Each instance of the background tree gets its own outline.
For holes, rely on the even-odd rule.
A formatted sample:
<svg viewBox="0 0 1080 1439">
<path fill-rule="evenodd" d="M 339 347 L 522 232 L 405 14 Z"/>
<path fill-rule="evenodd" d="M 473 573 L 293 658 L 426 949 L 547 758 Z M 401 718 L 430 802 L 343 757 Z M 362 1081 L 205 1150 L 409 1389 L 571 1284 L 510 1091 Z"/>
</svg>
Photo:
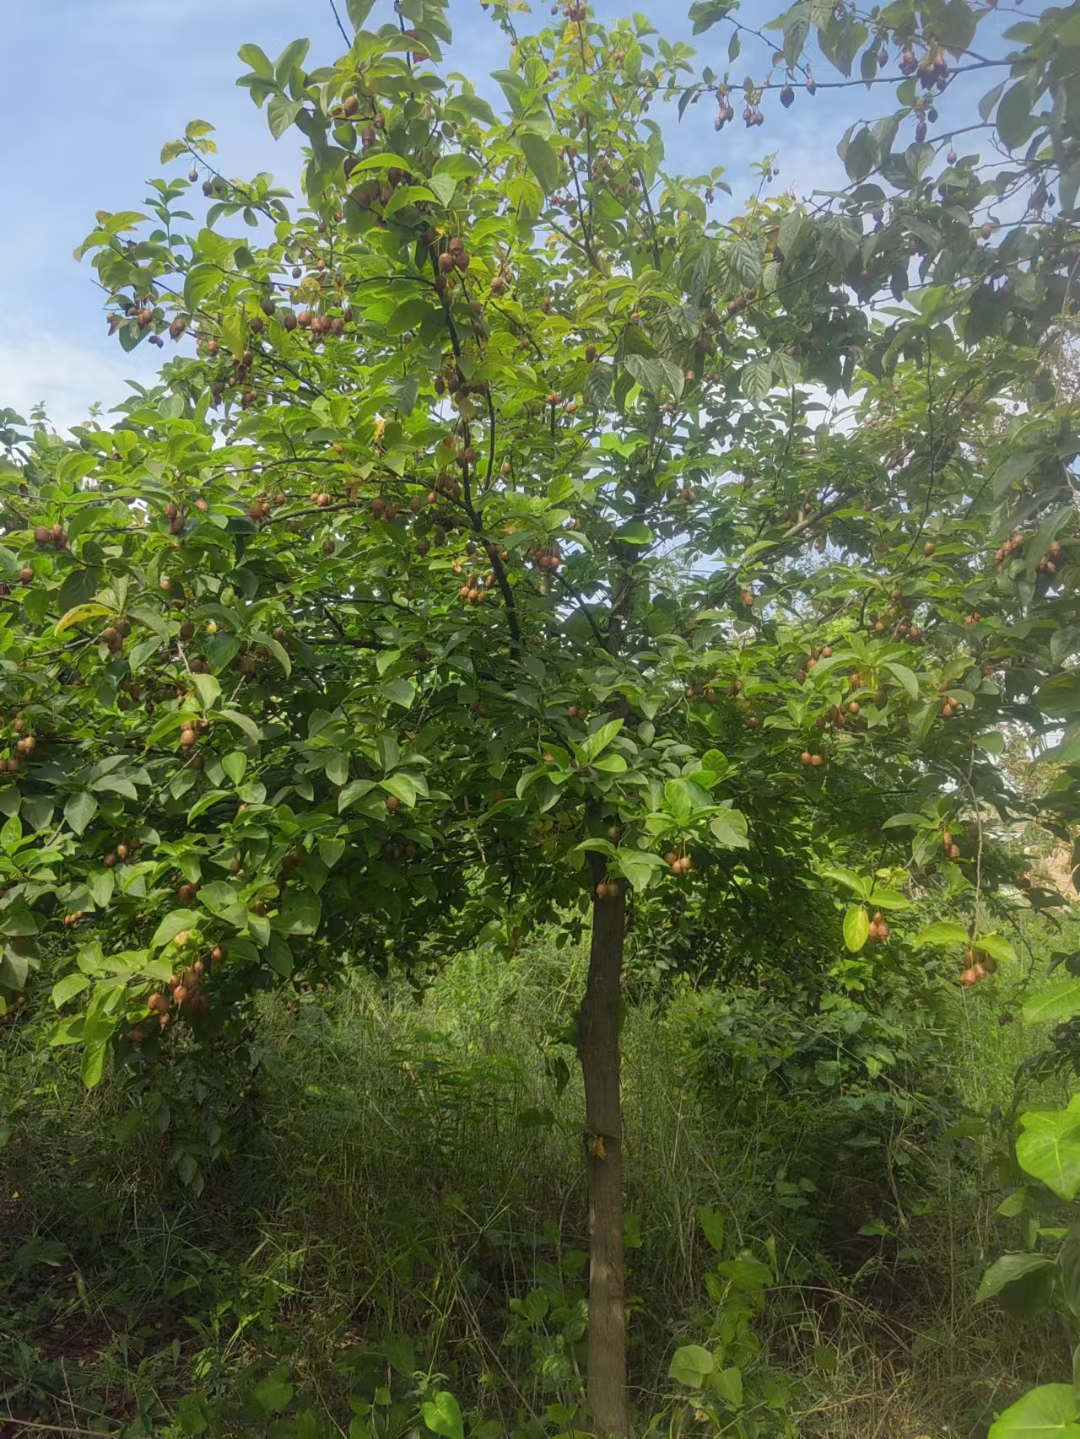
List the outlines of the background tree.
<svg viewBox="0 0 1080 1439">
<path fill-rule="evenodd" d="M 1026 30 L 995 120 L 1003 143 L 1031 143 L 1020 170 L 950 156 L 937 176 L 929 97 L 946 90 L 975 37 L 972 7 L 890 8 L 870 23 L 850 10 L 798 5 L 781 22 L 785 75 L 746 87 L 744 120 L 756 126 L 771 88 L 786 105 L 813 24 L 823 58 L 847 73 L 859 48 L 900 47 L 902 112 L 843 141 L 854 189 L 813 214 L 787 197 L 762 197 L 729 221 L 711 218 L 721 174 L 671 175 L 652 106 L 716 95 L 720 127 L 734 120 L 732 90 L 638 20 L 600 27 L 583 6 L 564 6 L 555 29 L 517 37 L 504 6 L 492 11 L 511 39 L 504 117 L 434 64 L 449 33 L 445 6 L 414 0 L 401 27 L 369 29 L 363 1 L 347 6 L 357 34 L 336 64 L 309 70 L 302 40 L 275 60 L 245 45 L 246 85 L 278 137 L 295 124 L 307 141 L 301 210 L 266 177 L 226 179 L 203 120 L 163 150 L 188 176 L 152 182 L 145 210 L 102 215 L 86 242 L 121 345 L 194 341 L 109 431 L 87 424 L 69 442 L 11 419 L 4 472 L 6 792 L 3 990 L 10 1003 L 26 981 L 35 936 L 69 935 L 74 967 L 55 986 L 59 1044 L 82 1044 L 86 1083 L 99 1082 L 109 1056 L 144 1080 L 186 1046 L 235 1042 L 259 990 L 401 958 L 414 965 L 477 940 L 510 950 L 539 921 L 591 929 L 591 966 L 576 1036 L 585 1084 L 590 1221 L 589 1391 L 598 1430 L 627 1434 L 618 1022 L 625 929 L 674 912 L 689 934 L 716 932 L 745 957 L 800 936 L 854 988 L 929 954 L 970 985 L 1011 952 L 990 907 L 1000 877 L 982 816 L 1038 814 L 1067 834 L 1074 791 L 1019 795 L 995 761 L 1006 725 L 1040 730 L 1077 710 L 1075 599 L 1072 411 L 1039 347 L 1070 301 L 1071 220 L 1045 221 L 1052 182 L 1071 207 L 1069 133 L 1034 120 L 1033 104 L 1063 86 L 1064 19 Z M 956 920 L 902 933 L 913 894 L 934 891 L 956 909 Z M 1028 215 L 1002 235 L 980 216 L 1023 186 L 1033 186 Z M 848 417 L 818 424 L 822 391 L 855 395 Z M 701 28 L 731 7 L 694 7 Z M 892 150 L 908 118 L 916 139 Z"/>
</svg>

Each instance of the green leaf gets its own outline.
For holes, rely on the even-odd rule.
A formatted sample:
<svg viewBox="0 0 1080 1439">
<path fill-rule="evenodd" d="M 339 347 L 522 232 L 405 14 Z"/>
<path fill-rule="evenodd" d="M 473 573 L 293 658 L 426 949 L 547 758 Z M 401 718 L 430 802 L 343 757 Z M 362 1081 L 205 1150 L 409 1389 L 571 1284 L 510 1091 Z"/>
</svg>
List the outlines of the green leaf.
<svg viewBox="0 0 1080 1439">
<path fill-rule="evenodd" d="M 273 76 L 274 68 L 272 63 L 261 48 L 257 44 L 247 43 L 238 48 L 238 57 L 254 71 L 258 74 L 268 78 Z"/>
<path fill-rule="evenodd" d="M 918 945 L 928 945 L 934 947 L 946 947 L 957 944 L 966 945 L 969 939 L 969 933 L 965 926 L 952 922 L 943 921 L 932 924 L 915 937 L 914 943 Z"/>
<path fill-rule="evenodd" d="M 209 1426 L 208 1410 L 205 1402 L 201 1397 L 193 1395 L 184 1395 L 177 1404 L 176 1420 L 183 1435 L 196 1436 L 204 1433 Z"/>
<path fill-rule="evenodd" d="M 714 1357 L 709 1351 L 698 1345 L 687 1345 L 676 1350 L 669 1367 L 668 1375 L 677 1382 L 695 1389 L 700 1389 L 708 1377 L 716 1368 Z"/>
<path fill-rule="evenodd" d="M 394 796 L 408 808 L 412 808 L 416 803 L 417 789 L 413 779 L 406 773 L 397 773 L 386 778 L 380 782 L 380 787 L 389 794 Z"/>
<path fill-rule="evenodd" d="M 447 1391 L 437 1391 L 431 1401 L 425 1401 L 422 1407 L 424 1423 L 434 1433 L 449 1439 L 464 1439 L 463 1419 L 459 1405 L 455 1397 Z"/>
<path fill-rule="evenodd" d="M 52 1001 L 55 1007 L 59 1009 L 73 998 L 87 989 L 91 982 L 89 976 L 80 972 L 73 972 L 55 983 L 52 990 Z"/>
<path fill-rule="evenodd" d="M 575 749 L 580 763 L 587 765 L 600 755 L 622 730 L 624 723 L 622 719 L 604 723 L 586 737 Z"/>
<path fill-rule="evenodd" d="M 83 790 L 71 796 L 65 804 L 64 817 L 68 825 L 77 835 L 81 836 L 98 811 L 98 802 L 89 791 Z"/>
<path fill-rule="evenodd" d="M 390 702 L 406 709 L 411 708 L 416 696 L 416 687 L 413 681 L 403 677 L 399 677 L 384 683 L 381 687 L 382 692 Z"/>
<path fill-rule="evenodd" d="M 1024 1024 L 1059 1023 L 1070 1020 L 1080 1013 L 1080 979 L 1071 978 L 1056 982 L 1024 1003 L 1021 1013 Z"/>
<path fill-rule="evenodd" d="M 853 905 L 848 907 L 843 924 L 843 932 L 845 944 L 848 950 L 854 953 L 859 952 L 864 946 L 869 936 L 870 921 L 866 910 L 863 906 Z"/>
<path fill-rule="evenodd" d="M 239 711 L 228 709 L 214 712 L 210 716 L 225 720 L 239 728 L 253 741 L 257 743 L 261 738 L 261 731 L 254 721 L 247 715 Z"/>
<path fill-rule="evenodd" d="M 1003 1255 L 996 1260 L 985 1273 L 975 1295 L 975 1302 L 982 1302 L 997 1295 L 1007 1286 L 1034 1272 L 1055 1268 L 1054 1261 L 1042 1255 L 1031 1253 L 1013 1253 Z"/>
<path fill-rule="evenodd" d="M 270 131 L 274 139 L 279 139 L 293 124 L 303 108 L 303 100 L 293 100 L 282 93 L 272 96 L 267 106 L 267 120 Z"/>
<path fill-rule="evenodd" d="M 706 1239 L 714 1251 L 719 1254 L 723 1254 L 725 1233 L 725 1220 L 721 1210 L 711 1206 L 704 1206 L 699 1211 L 699 1221 Z"/>
<path fill-rule="evenodd" d="M 86 1088 L 95 1088 L 102 1078 L 108 1049 L 108 1040 L 103 1036 L 85 1042 L 82 1059 L 81 1072 L 82 1082 Z"/>
<path fill-rule="evenodd" d="M 646 525 L 639 521 L 630 521 L 620 527 L 616 533 L 618 539 L 626 543 L 643 546 L 652 544 L 654 539 L 653 533 Z"/>
<path fill-rule="evenodd" d="M 712 1384 L 719 1397 L 732 1407 L 737 1409 L 743 1406 L 743 1383 L 741 1370 L 735 1366 L 731 1366 L 714 1374 Z"/>
<path fill-rule="evenodd" d="M 338 796 L 337 809 L 340 814 L 351 804 L 367 795 L 375 786 L 375 781 L 364 779 L 352 781 L 342 789 Z"/>
<path fill-rule="evenodd" d="M 73 627 L 82 624 L 91 619 L 97 619 L 112 616 L 113 612 L 106 606 L 99 603 L 87 603 L 70 608 L 57 622 L 55 628 L 55 633 L 60 634 Z"/>
<path fill-rule="evenodd" d="M 1003 1412 L 990 1428 L 987 1439 L 1080 1439 L 1080 1426 L 1075 1422 L 1080 1415 L 1080 1401 L 1071 1384 L 1053 1384 L 1038 1386 Z"/>
<path fill-rule="evenodd" d="M 712 818 L 709 823 L 709 829 L 714 838 L 723 848 L 732 849 L 749 848 L 748 825 L 746 818 L 740 811 L 729 809 Z"/>
<path fill-rule="evenodd" d="M 234 785 L 240 785 L 247 768 L 247 756 L 241 751 L 233 751 L 223 757 L 221 762 L 223 770 Z"/>
<path fill-rule="evenodd" d="M 239 929 L 245 926 L 247 919 L 247 909 L 231 885 L 225 881 L 215 881 L 200 888 L 198 894 L 199 902 L 213 915 Z"/>
<path fill-rule="evenodd" d="M 648 852 L 623 848 L 617 851 L 615 859 L 611 863 L 611 872 L 621 874 L 638 893 L 649 887 L 660 871 L 666 870 L 667 866 L 660 856 Z"/>
<path fill-rule="evenodd" d="M 629 849 L 620 849 L 611 865 L 611 873 L 619 873 L 627 880 L 635 891 L 640 892 L 648 888 L 660 872 L 667 869 L 665 862 L 657 855 L 648 852 Z"/>
<path fill-rule="evenodd" d="M 1061 1199 L 1071 1201 L 1080 1189 L 1080 1096 L 1075 1096 L 1066 1109 L 1029 1111 L 1020 1115 L 1020 1123 L 1023 1130 L 1016 1142 L 1016 1159 L 1024 1171 L 1045 1184 Z"/>
<path fill-rule="evenodd" d="M 252 1396 L 264 1413 L 274 1413 L 286 1408 L 291 1401 L 294 1393 L 294 1386 L 276 1373 L 266 1376 L 253 1386 Z"/>
<path fill-rule="evenodd" d="M 975 737 L 973 743 L 989 753 L 995 755 L 1003 754 L 1005 747 L 1004 736 L 998 731 L 991 731 L 985 734 Z"/>
<path fill-rule="evenodd" d="M 910 699 L 914 701 L 919 698 L 919 685 L 914 672 L 902 664 L 891 661 L 886 661 L 883 667 L 888 670 L 903 688 Z"/>
<path fill-rule="evenodd" d="M 679 826 L 687 826 L 691 819 L 694 807 L 693 795 L 687 783 L 681 779 L 670 779 L 664 785 L 665 806 Z"/>
<path fill-rule="evenodd" d="M 150 946 L 151 950 L 162 947 L 174 939 L 177 934 L 197 928 L 202 922 L 202 915 L 191 909 L 179 909 L 171 912 L 162 920 L 154 934 Z"/>
<path fill-rule="evenodd" d="M 771 362 L 765 358 L 752 361 L 741 370 L 739 380 L 741 389 L 748 399 L 758 401 L 765 399 L 773 385 L 773 378 Z"/>
<path fill-rule="evenodd" d="M 0 845 L 6 853 L 13 854 L 18 850 L 22 836 L 22 825 L 17 813 L 11 815 L 0 829 Z"/>
<path fill-rule="evenodd" d="M 197 673 L 190 676 L 192 685 L 204 710 L 209 710 L 215 705 L 221 694 L 221 687 L 219 682 L 213 675 Z"/>
<path fill-rule="evenodd" d="M 97 908 L 102 909 L 107 908 L 113 894 L 115 885 L 115 872 L 111 869 L 101 869 L 92 872 L 87 876 L 86 883 L 89 891 Z"/>
<path fill-rule="evenodd" d="M 321 920 L 322 906 L 318 895 L 309 890 L 290 890 L 278 914 L 272 922 L 273 928 L 279 932 L 303 935 L 311 935 L 317 932 Z"/>
<path fill-rule="evenodd" d="M 355 31 L 360 31 L 363 27 L 374 4 L 374 0 L 346 0 L 346 8 L 349 20 Z"/>
<path fill-rule="evenodd" d="M 995 960 L 1002 962 L 1015 962 L 1017 958 L 1014 947 L 1010 941 L 1000 934 L 992 933 L 978 936 L 974 942 L 976 948 L 984 952 Z"/>
<path fill-rule="evenodd" d="M 559 186 L 561 171 L 561 167 L 557 154 L 550 144 L 540 136 L 532 132 L 524 131 L 517 137 L 530 169 L 546 194 L 552 194 Z"/>
<path fill-rule="evenodd" d="M 996 122 L 999 138 L 1010 151 L 1025 143 L 1038 127 L 1038 122 L 1032 112 L 1032 99 L 1030 81 L 1025 76 L 1006 91 L 997 107 Z"/>
</svg>

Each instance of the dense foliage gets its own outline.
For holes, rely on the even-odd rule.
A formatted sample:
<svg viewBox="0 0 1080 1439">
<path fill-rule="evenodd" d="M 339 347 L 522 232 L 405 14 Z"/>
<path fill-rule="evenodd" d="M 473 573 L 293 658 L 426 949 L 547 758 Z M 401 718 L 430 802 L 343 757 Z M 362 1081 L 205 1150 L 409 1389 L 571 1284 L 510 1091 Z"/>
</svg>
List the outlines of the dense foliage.
<svg viewBox="0 0 1080 1439">
<path fill-rule="evenodd" d="M 816 211 L 774 194 L 721 221 L 722 174 L 672 175 L 653 108 L 717 99 L 719 129 L 735 118 L 730 85 L 638 20 L 602 27 L 572 4 L 554 29 L 518 36 L 505 6 L 492 11 L 511 39 L 503 115 L 437 66 L 449 23 L 437 0 L 412 0 L 408 26 L 366 30 L 369 4 L 347 6 L 357 34 L 336 64 L 310 69 L 300 40 L 274 61 L 249 44 L 242 79 L 278 137 L 295 125 L 307 142 L 301 207 L 267 178 L 226 179 L 207 122 L 194 121 L 161 157 L 191 172 L 152 183 L 144 210 L 101 215 L 85 242 L 121 345 L 178 343 L 156 386 L 126 403 L 115 426 L 83 425 L 68 439 L 7 416 L 2 484 L 4 770 L 1 1003 L 13 1006 L 44 951 L 63 941 L 55 1045 L 80 1045 L 85 1083 L 97 1085 L 111 1060 L 155 1094 L 195 1048 L 241 1042 L 256 994 L 283 981 L 321 984 L 353 965 L 423 967 L 477 942 L 511 954 L 538 921 L 593 934 L 594 964 L 580 1026 L 594 1209 L 593 1330 L 606 1312 L 607 1393 L 592 1393 L 600 1430 L 624 1434 L 617 1018 L 623 934 L 678 930 L 653 948 L 664 965 L 751 976 L 780 952 L 797 954 L 789 983 L 863 994 L 895 970 L 929 968 L 974 985 L 1015 955 L 1000 915 L 1059 898 L 1028 885 L 994 830 L 1035 817 L 1063 840 L 1075 815 L 1075 737 L 1067 730 L 1042 790 L 999 759 L 1014 736 L 1045 737 L 1078 710 L 1074 401 L 1060 362 L 1074 266 L 1073 8 L 1015 28 L 1007 59 L 971 59 L 981 11 L 961 1 L 860 14 L 802 1 L 780 20 L 770 70 L 744 90 L 746 124 L 821 89 L 803 54 L 813 27 L 821 63 L 874 84 L 896 65 L 898 111 L 841 142 L 852 188 Z M 997 64 L 1011 75 L 980 107 L 987 127 L 1024 158 L 994 168 L 929 136 L 958 72 Z M 198 1189 L 214 1139 L 177 1150 L 179 1174 Z M 731 16 L 708 0 L 692 12 L 700 30 Z"/>
</svg>

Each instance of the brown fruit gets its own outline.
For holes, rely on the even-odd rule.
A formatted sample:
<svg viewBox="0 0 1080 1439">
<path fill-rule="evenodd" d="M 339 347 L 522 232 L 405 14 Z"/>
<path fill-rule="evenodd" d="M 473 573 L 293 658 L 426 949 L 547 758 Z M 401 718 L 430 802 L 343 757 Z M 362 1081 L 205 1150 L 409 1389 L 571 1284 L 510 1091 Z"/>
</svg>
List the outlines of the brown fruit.
<svg viewBox="0 0 1080 1439">
<path fill-rule="evenodd" d="M 810 763 L 812 767 L 821 767 L 824 762 L 823 756 L 820 753 L 811 755 Z"/>
<path fill-rule="evenodd" d="M 190 728 L 185 728 L 181 731 L 180 738 L 180 745 L 184 748 L 191 748 L 197 743 L 197 738 L 195 730 Z"/>
<path fill-rule="evenodd" d="M 389 813 L 395 813 L 400 806 L 400 801 L 398 797 L 391 794 L 386 797 L 385 804 L 386 808 Z"/>
<path fill-rule="evenodd" d="M 923 551 L 924 556 L 928 558 L 934 554 L 937 546 L 932 541 L 928 541 L 924 544 Z"/>
<path fill-rule="evenodd" d="M 34 579 L 34 572 L 29 566 L 21 568 L 19 577 L 20 583 L 25 586 L 30 585 Z"/>
<path fill-rule="evenodd" d="M 808 751 L 804 751 L 801 753 L 800 760 L 803 766 L 810 766 L 813 761 L 813 755 Z"/>
<path fill-rule="evenodd" d="M 37 545 L 44 546 L 50 543 L 52 536 L 49 527 L 43 526 L 37 526 L 34 530 L 34 540 Z"/>
</svg>

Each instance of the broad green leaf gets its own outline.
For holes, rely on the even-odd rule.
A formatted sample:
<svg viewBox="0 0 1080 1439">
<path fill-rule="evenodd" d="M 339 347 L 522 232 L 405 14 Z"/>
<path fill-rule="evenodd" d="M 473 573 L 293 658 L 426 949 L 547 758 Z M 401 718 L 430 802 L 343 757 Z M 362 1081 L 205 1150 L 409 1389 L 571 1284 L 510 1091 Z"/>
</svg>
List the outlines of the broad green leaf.
<svg viewBox="0 0 1080 1439">
<path fill-rule="evenodd" d="M 747 819 L 740 811 L 728 809 L 710 819 L 709 828 L 713 838 L 724 848 L 731 849 L 750 848 Z"/>
<path fill-rule="evenodd" d="M 579 761 L 583 764 L 589 764 L 600 755 L 622 730 L 624 723 L 622 719 L 607 722 L 600 726 L 575 747 Z"/>
<path fill-rule="evenodd" d="M 223 757 L 221 763 L 223 769 L 228 777 L 235 785 L 239 785 L 242 781 L 247 768 L 247 756 L 241 751 L 233 751 Z"/>
<path fill-rule="evenodd" d="M 886 661 L 884 666 L 900 684 L 910 699 L 914 701 L 919 698 L 919 687 L 916 675 L 907 667 L 897 662 L 891 661 Z"/>
<path fill-rule="evenodd" d="M 1024 1171 L 1043 1182 L 1061 1199 L 1071 1201 L 1080 1189 L 1080 1096 L 1076 1096 L 1065 1109 L 1028 1111 L 1020 1115 L 1022 1131 L 1016 1142 L 1017 1159 Z"/>
<path fill-rule="evenodd" d="M 969 942 L 969 933 L 965 926 L 953 922 L 941 921 L 932 924 L 918 934 L 913 941 L 917 944 L 935 947 L 946 947 L 958 944 L 965 945 Z"/>
<path fill-rule="evenodd" d="M 371 790 L 375 788 L 375 781 L 363 779 L 353 781 L 346 785 L 338 794 L 337 808 L 340 814 L 353 803 L 369 794 Z"/>
<path fill-rule="evenodd" d="M 720 1398 L 733 1408 L 741 1408 L 743 1404 L 743 1382 L 741 1370 L 735 1366 L 730 1366 L 714 1374 L 712 1381 L 713 1387 Z"/>
<path fill-rule="evenodd" d="M 409 809 L 415 805 L 417 797 L 417 790 L 415 782 L 407 773 L 396 773 L 379 782 L 381 788 L 391 795 L 395 797 Z"/>
<path fill-rule="evenodd" d="M 1080 1439 L 1080 1424 L 1075 1422 L 1080 1416 L 1080 1399 L 1071 1384 L 1051 1384 L 1037 1387 L 1003 1412 L 990 1428 L 987 1439 Z"/>
<path fill-rule="evenodd" d="M 258 742 L 261 738 L 261 732 L 257 724 L 247 715 L 240 711 L 232 709 L 211 712 L 211 717 L 225 720 L 238 728 L 254 742 Z"/>
<path fill-rule="evenodd" d="M 1001 755 L 1005 748 L 1005 738 L 999 731 L 992 731 L 975 737 L 973 742 L 988 753 L 995 755 Z"/>
<path fill-rule="evenodd" d="M 843 930 L 845 945 L 850 952 L 858 952 L 863 948 L 869 936 L 869 917 L 865 908 L 860 905 L 848 906 L 843 923 Z"/>
<path fill-rule="evenodd" d="M 1022 1007 L 1022 1017 L 1025 1024 L 1060 1023 L 1069 1020 L 1080 1014 L 1080 979 L 1071 978 L 1056 982 L 1027 1000 Z"/>
<path fill-rule="evenodd" d="M 689 825 L 694 809 L 693 794 L 686 782 L 681 779 L 671 779 L 664 784 L 664 796 L 666 808 L 679 826 Z"/>
<path fill-rule="evenodd" d="M 561 166 L 556 152 L 547 141 L 535 133 L 524 131 L 517 138 L 530 169 L 540 184 L 545 194 L 552 194 L 560 186 Z"/>
<path fill-rule="evenodd" d="M 1014 947 L 1008 939 L 1001 935 L 994 933 L 978 936 L 974 943 L 977 949 L 984 952 L 992 958 L 1001 962 L 1015 962 L 1017 958 Z"/>
<path fill-rule="evenodd" d="M 375 0 L 346 0 L 346 8 L 349 19 L 355 31 L 360 31 L 363 27 L 373 6 Z"/>
<path fill-rule="evenodd" d="M 246 923 L 246 908 L 231 885 L 225 881 L 215 881 L 201 887 L 198 892 L 198 900 L 210 913 L 237 928 L 243 928 Z"/>
<path fill-rule="evenodd" d="M 55 1007 L 59 1009 L 73 998 L 88 988 L 91 982 L 89 976 L 80 972 L 74 972 L 65 976 L 54 984 L 52 991 L 52 1001 Z"/>
<path fill-rule="evenodd" d="M 60 634 L 75 626 L 83 624 L 90 620 L 111 617 L 113 613 L 107 606 L 94 602 L 76 606 L 68 610 L 56 623 L 55 632 Z"/>
<path fill-rule="evenodd" d="M 706 1238 L 713 1250 L 718 1254 L 722 1254 L 724 1249 L 725 1223 L 723 1213 L 720 1209 L 710 1206 L 704 1206 L 699 1211 L 699 1221 Z"/>
<path fill-rule="evenodd" d="M 188 909 L 180 909 L 170 912 L 158 925 L 150 944 L 151 951 L 171 942 L 178 934 L 195 929 L 201 924 L 203 917 L 199 912 Z"/>
<path fill-rule="evenodd" d="M 321 920 L 322 906 L 318 895 L 309 890 L 289 890 L 278 914 L 272 922 L 273 928 L 282 933 L 290 933 L 302 935 L 311 935 L 317 932 Z"/>
<path fill-rule="evenodd" d="M 677 1382 L 699 1390 L 716 1368 L 714 1357 L 709 1351 L 698 1345 L 686 1345 L 676 1350 L 669 1367 L 668 1375 Z"/>
<path fill-rule="evenodd" d="M 416 697 L 416 687 L 413 681 L 403 677 L 398 677 L 383 684 L 381 688 L 384 695 L 394 704 L 406 709 L 411 707 Z"/>
<path fill-rule="evenodd" d="M 194 674 L 189 678 L 203 708 L 208 711 L 216 704 L 221 694 L 221 685 L 213 675 L 207 674 Z"/>
<path fill-rule="evenodd" d="M 73 794 L 63 808 L 63 816 L 70 827 L 75 831 L 76 835 L 82 835 L 98 810 L 98 803 L 88 790 L 79 790 L 79 794 Z"/>
<path fill-rule="evenodd" d="M 1055 1269 L 1054 1260 L 1042 1255 L 1031 1253 L 1013 1253 L 1002 1255 L 992 1264 L 983 1276 L 975 1296 L 976 1302 L 984 1301 L 997 1295 L 1007 1286 L 1034 1272 Z"/>
<path fill-rule="evenodd" d="M 269 1414 L 281 1411 L 287 1407 L 293 1398 L 294 1387 L 277 1372 L 265 1377 L 257 1382 L 252 1389 L 252 1396 L 263 1412 Z"/>
</svg>

